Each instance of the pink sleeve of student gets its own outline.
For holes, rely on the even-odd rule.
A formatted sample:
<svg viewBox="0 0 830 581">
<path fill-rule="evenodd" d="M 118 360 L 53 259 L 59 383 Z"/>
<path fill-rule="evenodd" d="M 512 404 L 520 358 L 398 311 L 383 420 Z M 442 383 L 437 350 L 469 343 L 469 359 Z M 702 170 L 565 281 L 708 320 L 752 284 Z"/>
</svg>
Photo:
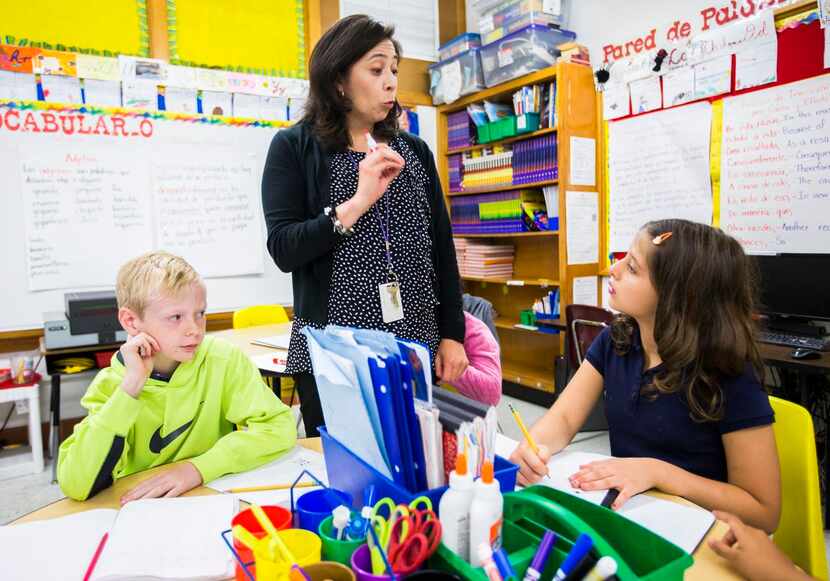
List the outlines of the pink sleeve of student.
<svg viewBox="0 0 830 581">
<path fill-rule="evenodd" d="M 493 335 L 484 323 L 471 315 L 465 312 L 466 331 L 464 345 L 469 364 L 462 376 L 453 383 L 460 393 L 475 400 L 492 405 L 497 405 L 501 397 L 502 385 L 502 376 L 499 345 Z"/>
</svg>

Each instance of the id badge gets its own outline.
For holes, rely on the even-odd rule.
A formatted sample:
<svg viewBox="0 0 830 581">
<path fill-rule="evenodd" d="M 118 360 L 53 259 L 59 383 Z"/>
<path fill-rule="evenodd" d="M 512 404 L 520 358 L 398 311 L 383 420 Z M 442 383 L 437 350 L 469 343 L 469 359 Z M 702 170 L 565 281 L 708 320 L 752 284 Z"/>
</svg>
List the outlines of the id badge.
<svg viewBox="0 0 830 581">
<path fill-rule="evenodd" d="M 400 291 L 400 284 L 396 281 L 391 282 L 379 285 L 380 300 L 381 304 L 383 321 L 389 323 L 403 319 L 404 315 Z"/>
</svg>

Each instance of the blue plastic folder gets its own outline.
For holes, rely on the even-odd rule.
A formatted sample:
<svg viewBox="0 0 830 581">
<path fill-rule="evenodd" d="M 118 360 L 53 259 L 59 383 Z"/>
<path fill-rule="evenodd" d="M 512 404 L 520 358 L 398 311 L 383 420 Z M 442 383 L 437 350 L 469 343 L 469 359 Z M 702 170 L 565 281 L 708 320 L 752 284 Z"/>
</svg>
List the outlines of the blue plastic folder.
<svg viewBox="0 0 830 581">
<path fill-rule="evenodd" d="M 392 334 L 381 331 L 329 326 L 324 330 L 308 329 L 305 334 L 315 338 L 321 350 L 346 359 L 352 362 L 357 389 L 363 396 L 371 431 L 388 471 L 387 475 L 400 487 L 412 491 L 425 489 L 427 485 L 427 471 L 423 439 L 415 408 L 414 397 L 416 380 L 423 384 L 431 374 L 431 369 L 424 366 L 424 354 L 429 365 L 429 350 L 418 344 L 401 344 Z M 332 421 L 339 422 L 345 417 L 352 419 L 352 430 L 368 433 L 351 415 L 351 409 L 338 402 L 331 404 L 327 402 L 323 409 L 327 427 L 330 420 L 326 412 L 327 408 L 332 410 Z M 354 434 L 342 435 L 342 427 L 327 431 L 357 454 L 350 442 L 360 438 Z M 335 394 L 320 390 L 321 403 Z M 316 362 L 312 359 L 315 375 L 319 375 Z M 431 396 L 431 388 L 425 394 Z"/>
<path fill-rule="evenodd" d="M 380 422 L 371 418 L 373 414 L 377 419 L 377 408 L 373 392 L 368 400 L 359 378 L 357 367 L 353 360 L 321 345 L 321 341 L 332 347 L 338 347 L 326 338 L 324 332 L 307 327 L 303 331 L 306 336 L 324 418 L 328 432 L 357 454 L 376 470 L 388 478 L 393 478 L 385 454 L 382 435 L 378 438 L 375 433 L 375 426 L 380 430 Z"/>
</svg>

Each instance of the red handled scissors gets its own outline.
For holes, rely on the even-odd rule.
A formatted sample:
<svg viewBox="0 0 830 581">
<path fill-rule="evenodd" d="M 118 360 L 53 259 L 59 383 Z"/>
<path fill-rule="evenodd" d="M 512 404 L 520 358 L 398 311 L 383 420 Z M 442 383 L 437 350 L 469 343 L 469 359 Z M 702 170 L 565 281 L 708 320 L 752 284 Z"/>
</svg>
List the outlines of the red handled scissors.
<svg viewBox="0 0 830 581">
<path fill-rule="evenodd" d="M 390 535 L 388 549 L 388 558 L 394 572 L 407 575 L 419 569 L 428 558 L 437 550 L 440 543 L 442 532 L 441 524 L 433 510 L 413 510 L 404 518 L 400 518 L 395 521 Z"/>
</svg>

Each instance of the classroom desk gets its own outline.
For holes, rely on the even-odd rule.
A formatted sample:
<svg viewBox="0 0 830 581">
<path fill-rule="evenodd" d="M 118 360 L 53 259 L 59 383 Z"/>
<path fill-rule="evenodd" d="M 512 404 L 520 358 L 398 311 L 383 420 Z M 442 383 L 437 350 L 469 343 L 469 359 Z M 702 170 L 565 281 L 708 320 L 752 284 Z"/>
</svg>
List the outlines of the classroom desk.
<svg viewBox="0 0 830 581">
<path fill-rule="evenodd" d="M 250 357 L 268 353 L 273 353 L 275 349 L 263 346 L 253 345 L 251 341 L 257 339 L 266 337 L 291 333 L 291 323 L 284 323 L 280 324 L 276 324 L 256 326 L 239 329 L 227 329 L 210 333 L 210 335 L 222 338 L 234 344 Z"/>
<path fill-rule="evenodd" d="M 101 492 L 90 500 L 83 502 L 66 499 L 59 500 L 14 520 L 11 524 L 18 524 L 55 518 L 87 510 L 105 508 L 116 509 L 120 508 L 119 499 L 125 492 L 166 467 L 161 467 L 131 475 L 116 481 L 113 486 Z M 742 579 L 728 565 L 725 561 L 716 555 L 706 544 L 709 539 L 722 537 L 728 528 L 723 522 L 716 522 L 694 554 L 694 565 L 686 571 L 685 580 L 692 581 L 732 580 Z M 299 444 L 311 450 L 322 451 L 320 438 L 299 439 Z M 201 486 L 185 494 L 184 496 L 195 496 L 217 494 L 214 490 Z M 654 496 L 682 503 L 689 504 L 685 499 L 654 492 Z"/>
</svg>

